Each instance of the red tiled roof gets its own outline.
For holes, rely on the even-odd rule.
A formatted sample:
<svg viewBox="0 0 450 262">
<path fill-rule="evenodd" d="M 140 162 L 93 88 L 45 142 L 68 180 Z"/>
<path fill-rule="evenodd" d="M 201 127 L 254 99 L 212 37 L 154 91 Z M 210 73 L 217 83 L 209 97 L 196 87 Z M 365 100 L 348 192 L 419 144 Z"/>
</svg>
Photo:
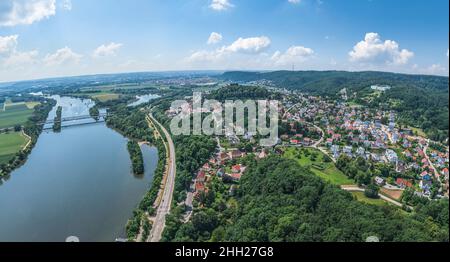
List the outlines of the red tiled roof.
<svg viewBox="0 0 450 262">
<path fill-rule="evenodd" d="M 402 185 L 407 187 L 411 187 L 413 186 L 411 182 L 405 179 L 399 178 L 397 178 L 396 183 L 398 185 L 402 186 Z"/>
<path fill-rule="evenodd" d="M 199 171 L 197 175 L 197 180 L 204 180 L 205 179 L 205 175 L 206 175 L 204 171 Z"/>
<path fill-rule="evenodd" d="M 237 165 L 232 166 L 232 170 L 235 171 L 239 172 L 241 170 L 241 166 L 239 164 Z"/>
<path fill-rule="evenodd" d="M 195 185 L 195 190 L 198 191 L 204 191 L 205 189 L 204 184 L 199 182 L 198 181 Z"/>
<path fill-rule="evenodd" d="M 240 174 L 242 173 L 233 173 L 235 174 L 231 174 L 231 177 L 236 180 L 240 180 L 242 175 Z"/>
</svg>

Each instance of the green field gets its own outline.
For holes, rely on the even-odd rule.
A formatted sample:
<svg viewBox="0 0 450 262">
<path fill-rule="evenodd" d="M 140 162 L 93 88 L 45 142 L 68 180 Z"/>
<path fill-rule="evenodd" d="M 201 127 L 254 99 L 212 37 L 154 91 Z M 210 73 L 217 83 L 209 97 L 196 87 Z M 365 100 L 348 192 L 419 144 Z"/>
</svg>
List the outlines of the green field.
<svg viewBox="0 0 450 262">
<path fill-rule="evenodd" d="M 19 132 L 11 132 L 13 133 L 4 134 L 0 134 L 0 164 L 3 163 L 8 162 L 11 157 L 22 149 L 28 141 L 29 140 L 25 137 Z"/>
<path fill-rule="evenodd" d="M 118 99 L 120 95 L 115 93 L 105 91 L 97 92 L 93 92 L 88 91 L 84 92 L 71 94 L 74 96 L 89 96 L 89 98 L 99 100 L 100 102 L 104 102 Z"/>
<path fill-rule="evenodd" d="M 90 96 L 94 99 L 97 99 L 102 102 L 110 101 L 111 100 L 115 100 L 119 98 L 119 95 L 114 93 L 101 93 L 93 95 Z"/>
<path fill-rule="evenodd" d="M 384 206 L 389 204 L 380 198 L 376 199 L 369 198 L 364 195 L 364 192 L 351 192 L 353 196 L 355 196 L 358 201 L 363 202 L 369 204 L 380 206 Z"/>
<path fill-rule="evenodd" d="M 310 153 L 316 152 L 317 156 L 313 162 L 311 155 L 307 156 L 305 154 L 301 154 L 301 148 L 287 148 L 287 149 L 284 155 L 285 157 L 296 160 L 300 165 L 306 167 L 310 167 L 311 171 L 318 176 L 327 181 L 333 184 L 338 185 L 349 185 L 354 184 L 354 181 L 350 179 L 346 176 L 339 170 L 335 167 L 334 163 L 330 162 L 327 163 L 323 161 L 323 153 L 318 150 L 310 148 L 304 148 L 303 150 L 307 151 Z"/>
<path fill-rule="evenodd" d="M 427 135 L 426 134 L 422 129 L 410 126 L 406 127 L 410 129 L 414 132 L 412 133 L 417 133 L 417 135 L 423 137 L 427 138 Z"/>
<path fill-rule="evenodd" d="M 3 128 L 12 127 L 16 125 L 21 125 L 27 122 L 27 121 L 32 114 L 34 110 L 29 108 L 30 105 L 27 105 L 27 103 L 8 103 L 4 106 L 4 110 L 0 110 L 0 128 Z"/>
</svg>

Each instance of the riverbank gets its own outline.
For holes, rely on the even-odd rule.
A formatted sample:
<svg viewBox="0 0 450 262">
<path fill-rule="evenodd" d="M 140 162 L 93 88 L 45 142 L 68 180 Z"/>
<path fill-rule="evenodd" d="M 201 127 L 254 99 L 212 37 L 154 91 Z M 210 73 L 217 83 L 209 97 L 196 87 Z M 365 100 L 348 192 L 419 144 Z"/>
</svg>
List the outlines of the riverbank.
<svg viewBox="0 0 450 262">
<path fill-rule="evenodd" d="M 23 165 L 27 161 L 28 157 L 36 143 L 39 137 L 43 130 L 43 123 L 47 118 L 50 112 L 56 104 L 56 101 L 52 99 L 44 99 L 45 102 L 39 104 L 35 106 L 33 114 L 24 126 L 21 131 L 29 140 L 23 148 L 13 156 L 12 156 L 8 162 L 1 165 L 0 168 L 0 178 L 6 177 L 13 171 Z"/>
<path fill-rule="evenodd" d="M 126 226 L 127 235 L 128 241 L 138 242 L 145 241 L 149 235 L 152 228 L 152 223 L 150 217 L 154 215 L 156 210 L 155 207 L 161 187 L 164 175 L 166 172 L 166 147 L 161 139 L 156 139 L 154 144 L 157 148 L 158 154 L 158 164 L 153 176 L 153 180 L 150 188 L 144 196 L 138 206 L 133 213 L 133 216 L 129 220 Z M 141 144 L 148 144 L 148 142 L 141 142 Z M 155 134 L 155 138 L 157 137 Z"/>
<path fill-rule="evenodd" d="M 130 159 L 132 163 L 132 168 L 134 175 L 139 176 L 143 175 L 144 173 L 144 162 L 142 153 L 140 145 L 136 141 L 132 140 L 129 140 L 127 144 L 127 148 L 130 156 Z"/>
<path fill-rule="evenodd" d="M 155 147 L 141 143 L 141 147 L 145 166 L 144 176 L 133 176 L 130 168 L 132 164 L 127 149 L 128 139 L 103 124 L 77 126 L 63 129 L 61 133 L 42 132 L 28 160 L 8 177 L 8 181 L 1 186 L 0 195 L 0 205 L 4 211 L 0 217 L 0 241 L 27 241 L 36 242 L 41 241 L 62 242 L 69 236 L 77 236 L 82 242 L 110 242 L 126 236 L 125 224 L 150 187 L 158 159 L 158 153 Z M 58 106 L 63 106 L 63 118 L 78 115 L 87 115 L 91 102 L 64 97 L 58 98 Z M 55 106 L 47 119 L 53 119 L 56 112 Z"/>
</svg>

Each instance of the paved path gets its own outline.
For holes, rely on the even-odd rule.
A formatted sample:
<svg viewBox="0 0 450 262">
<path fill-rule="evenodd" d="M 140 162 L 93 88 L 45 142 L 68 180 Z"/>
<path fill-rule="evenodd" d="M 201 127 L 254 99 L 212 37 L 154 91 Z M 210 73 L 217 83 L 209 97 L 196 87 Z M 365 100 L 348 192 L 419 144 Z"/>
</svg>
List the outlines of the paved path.
<svg viewBox="0 0 450 262">
<path fill-rule="evenodd" d="M 355 185 L 344 185 L 340 188 L 346 191 L 353 192 L 363 192 L 366 190 L 363 188 L 359 187 Z M 379 197 L 383 200 L 393 204 L 402 208 L 403 204 L 399 202 L 381 194 L 379 194 Z"/>
<path fill-rule="evenodd" d="M 325 134 L 324 130 L 320 127 L 312 123 L 309 123 L 312 125 L 321 132 L 321 137 L 317 142 L 312 145 L 313 148 L 317 149 L 330 158 L 333 162 L 334 163 L 338 162 L 337 161 L 334 157 L 329 154 L 325 149 L 319 146 L 323 141 L 325 136 Z"/>
<path fill-rule="evenodd" d="M 427 144 L 424 146 L 423 151 L 425 155 L 425 157 L 427 160 L 431 168 L 434 172 L 435 177 L 439 173 L 438 169 L 435 168 L 434 164 L 431 160 L 427 151 L 428 151 L 429 145 L 429 140 L 425 140 L 427 141 Z"/>
<path fill-rule="evenodd" d="M 176 174 L 176 165 L 175 148 L 171 137 L 167 130 L 154 118 L 150 112 L 149 116 L 153 123 L 159 126 L 167 140 L 169 152 L 169 159 L 167 176 L 166 177 L 164 182 L 163 180 L 164 187 L 162 195 L 162 199 L 157 209 L 156 214 L 152 228 L 147 242 L 160 242 L 164 228 L 165 227 L 166 215 L 170 213 Z"/>
<path fill-rule="evenodd" d="M 22 151 L 26 150 L 28 148 L 32 141 L 32 138 L 28 135 L 22 130 L 22 135 L 26 137 L 28 140 L 26 144 L 22 149 Z"/>
</svg>

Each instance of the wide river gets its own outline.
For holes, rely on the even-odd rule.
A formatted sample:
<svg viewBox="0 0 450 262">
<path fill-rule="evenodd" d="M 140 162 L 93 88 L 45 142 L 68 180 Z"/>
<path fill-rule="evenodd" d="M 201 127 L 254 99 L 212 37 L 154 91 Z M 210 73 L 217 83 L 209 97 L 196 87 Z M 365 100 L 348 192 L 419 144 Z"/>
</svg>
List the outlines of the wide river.
<svg viewBox="0 0 450 262">
<path fill-rule="evenodd" d="M 137 178 L 132 174 L 130 157 L 127 151 L 127 139 L 118 133 L 106 127 L 104 123 L 95 124 L 67 127 L 63 128 L 61 133 L 55 133 L 51 130 L 45 131 L 40 136 L 36 145 L 25 164 L 13 172 L 8 179 L 0 184 L 0 241 L 50 241 L 61 242 L 70 236 L 76 236 L 81 241 L 113 241 L 117 238 L 125 236 L 124 228 L 134 209 L 150 186 L 158 158 L 157 149 L 143 144 L 142 148 L 145 166 L 145 175 Z M 89 115 L 89 107 L 93 106 L 93 101 L 54 96 L 63 109 L 62 117 Z M 49 119 L 54 119 L 56 106 L 49 115 Z"/>
</svg>

